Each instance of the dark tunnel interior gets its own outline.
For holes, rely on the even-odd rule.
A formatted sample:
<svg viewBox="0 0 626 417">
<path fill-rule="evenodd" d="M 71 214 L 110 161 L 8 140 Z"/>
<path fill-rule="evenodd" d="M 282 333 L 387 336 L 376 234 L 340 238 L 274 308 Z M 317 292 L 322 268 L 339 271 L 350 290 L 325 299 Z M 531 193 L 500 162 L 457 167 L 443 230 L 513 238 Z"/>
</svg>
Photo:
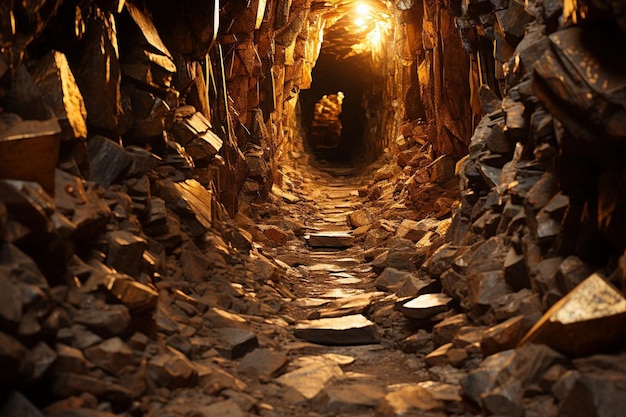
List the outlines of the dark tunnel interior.
<svg viewBox="0 0 626 417">
<path fill-rule="evenodd" d="M 310 89 L 302 90 L 300 94 L 301 122 L 306 135 L 305 145 L 319 161 L 340 165 L 357 165 L 361 159 L 364 151 L 363 143 L 366 121 L 366 112 L 363 106 L 363 97 L 370 91 L 374 78 L 369 67 L 362 58 L 339 59 L 334 55 L 324 53 L 323 48 L 320 56 L 312 72 L 313 81 Z M 313 133 L 311 125 L 313 118 L 315 104 L 325 95 L 337 94 L 340 90 L 345 96 L 343 100 L 342 109 L 339 119 L 342 127 L 340 137 L 335 146 L 322 147 L 316 141 L 316 137 Z"/>
</svg>

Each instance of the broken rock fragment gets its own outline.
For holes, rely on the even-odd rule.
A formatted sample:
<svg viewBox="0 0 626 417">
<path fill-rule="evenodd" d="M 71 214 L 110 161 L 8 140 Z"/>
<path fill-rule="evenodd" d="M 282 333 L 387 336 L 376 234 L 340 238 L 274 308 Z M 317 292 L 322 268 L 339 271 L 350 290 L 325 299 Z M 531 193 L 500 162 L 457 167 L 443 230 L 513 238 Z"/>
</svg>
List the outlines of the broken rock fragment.
<svg viewBox="0 0 626 417">
<path fill-rule="evenodd" d="M 308 245 L 312 247 L 319 247 L 338 248 L 351 247 L 354 243 L 354 236 L 352 233 L 340 231 L 330 231 L 326 232 L 318 232 L 309 234 Z"/>
<path fill-rule="evenodd" d="M 294 332 L 296 336 L 311 342 L 328 345 L 354 345 L 378 343 L 375 333 L 375 324 L 361 314 L 352 315 L 335 318 L 326 318 L 315 320 L 305 320 L 297 323 Z"/>
<path fill-rule="evenodd" d="M 453 299 L 444 294 L 424 294 L 407 301 L 403 301 L 397 304 L 397 309 L 407 317 L 421 320 L 430 319 L 439 314 L 447 311 L 452 300 Z"/>
<path fill-rule="evenodd" d="M 542 343 L 569 355 L 576 356 L 582 356 L 611 349 L 623 341 L 624 333 L 626 326 L 626 300 L 623 295 L 602 277 L 599 273 L 594 273 L 577 286 L 549 309 L 544 315 L 526 335 L 520 343 Z"/>
<path fill-rule="evenodd" d="M 271 349 L 264 348 L 262 349 L 256 349 L 244 356 L 238 367 L 238 372 L 241 374 L 258 377 L 262 381 L 269 381 L 270 378 L 277 376 L 288 364 L 288 358 L 284 353 L 271 350 Z"/>
</svg>

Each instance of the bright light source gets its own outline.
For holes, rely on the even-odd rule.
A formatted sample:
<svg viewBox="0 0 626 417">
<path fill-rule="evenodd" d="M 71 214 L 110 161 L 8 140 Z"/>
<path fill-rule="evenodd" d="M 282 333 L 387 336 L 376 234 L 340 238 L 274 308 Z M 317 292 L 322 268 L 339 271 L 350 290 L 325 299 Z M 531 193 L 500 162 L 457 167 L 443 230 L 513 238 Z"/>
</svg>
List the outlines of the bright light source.
<svg viewBox="0 0 626 417">
<path fill-rule="evenodd" d="M 366 26 L 367 24 L 367 23 L 366 19 L 362 18 L 363 17 L 359 17 L 354 19 L 354 24 L 362 28 Z"/>
<path fill-rule="evenodd" d="M 366 4 L 362 3 L 358 4 L 356 7 L 356 12 L 362 16 L 368 16 L 370 11 L 370 6 Z"/>
</svg>

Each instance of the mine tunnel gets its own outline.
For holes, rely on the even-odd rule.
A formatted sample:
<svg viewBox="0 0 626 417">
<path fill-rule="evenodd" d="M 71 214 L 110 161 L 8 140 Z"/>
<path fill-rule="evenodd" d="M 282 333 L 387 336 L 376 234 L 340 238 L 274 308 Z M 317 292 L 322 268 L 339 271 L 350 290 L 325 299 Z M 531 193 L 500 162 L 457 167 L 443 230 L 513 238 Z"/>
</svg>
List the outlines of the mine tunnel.
<svg viewBox="0 0 626 417">
<path fill-rule="evenodd" d="M 587 0 L 212 0 L 3 0 L 0 9 L 0 417 L 231 417 L 404 416 L 611 417 L 624 415 L 626 391 L 626 104 L 626 9 L 621 3 Z"/>
</svg>

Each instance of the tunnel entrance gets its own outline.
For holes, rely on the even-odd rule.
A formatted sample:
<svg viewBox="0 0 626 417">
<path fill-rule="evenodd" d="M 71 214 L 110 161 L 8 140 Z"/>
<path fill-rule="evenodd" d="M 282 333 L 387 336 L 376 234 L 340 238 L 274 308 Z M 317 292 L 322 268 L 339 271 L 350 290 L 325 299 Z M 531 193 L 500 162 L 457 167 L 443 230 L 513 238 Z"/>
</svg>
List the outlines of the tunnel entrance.
<svg viewBox="0 0 626 417">
<path fill-rule="evenodd" d="M 313 82 L 310 89 L 300 91 L 301 124 L 305 135 L 305 146 L 315 157 L 318 161 L 338 165 L 359 166 L 365 159 L 364 137 L 366 122 L 366 111 L 363 104 L 363 99 L 371 89 L 374 77 L 365 59 L 357 56 L 350 58 L 342 59 L 333 54 L 325 53 L 323 49 L 312 73 Z M 342 92 L 341 112 L 339 116 L 340 128 L 337 138 L 333 138 L 337 126 L 331 127 L 332 132 L 327 135 L 320 131 L 319 127 L 312 126 L 314 117 L 315 105 L 325 96 L 332 98 Z"/>
</svg>

